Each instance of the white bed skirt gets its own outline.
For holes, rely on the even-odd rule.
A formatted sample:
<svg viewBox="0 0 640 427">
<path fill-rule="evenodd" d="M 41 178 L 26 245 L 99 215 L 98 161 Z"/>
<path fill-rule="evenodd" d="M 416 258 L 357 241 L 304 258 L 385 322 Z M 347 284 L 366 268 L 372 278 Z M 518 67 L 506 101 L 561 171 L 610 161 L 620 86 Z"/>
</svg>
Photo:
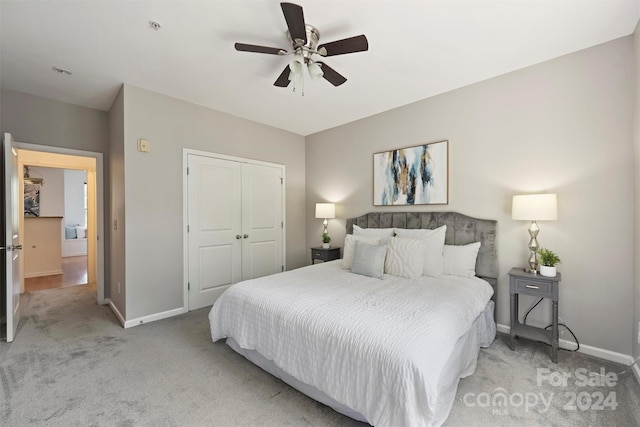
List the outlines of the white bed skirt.
<svg viewBox="0 0 640 427">
<path fill-rule="evenodd" d="M 494 301 L 490 300 L 482 313 L 477 317 L 469 331 L 459 339 L 438 383 L 439 391 L 433 421 L 433 426 L 441 426 L 447 418 L 454 402 L 459 380 L 473 374 L 475 371 L 480 347 L 489 347 L 496 337 L 496 325 L 494 319 Z M 315 387 L 300 381 L 283 371 L 272 361 L 265 358 L 255 350 L 242 349 L 233 338 L 227 338 L 226 342 L 232 349 L 246 358 L 253 363 L 309 397 L 334 409 L 334 410 L 358 421 L 369 422 L 364 416 L 355 410 L 335 400 Z"/>
</svg>

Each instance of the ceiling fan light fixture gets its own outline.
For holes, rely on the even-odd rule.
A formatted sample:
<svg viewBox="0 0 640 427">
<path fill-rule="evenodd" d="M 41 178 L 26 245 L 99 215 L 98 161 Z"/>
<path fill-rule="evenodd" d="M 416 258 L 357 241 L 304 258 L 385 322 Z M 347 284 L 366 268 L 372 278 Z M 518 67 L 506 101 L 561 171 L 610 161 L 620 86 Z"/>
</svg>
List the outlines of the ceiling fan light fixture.
<svg viewBox="0 0 640 427">
<path fill-rule="evenodd" d="M 321 67 L 318 63 L 314 62 L 310 62 L 308 65 L 308 71 L 310 76 L 312 80 L 319 78 L 322 78 L 324 74 Z"/>
<path fill-rule="evenodd" d="M 304 62 L 304 58 L 301 56 L 295 55 L 292 59 L 289 66 L 293 74 L 298 74 L 302 73 Z"/>
<path fill-rule="evenodd" d="M 293 59 L 284 69 L 272 85 L 283 88 L 288 87 L 290 83 L 294 81 L 294 93 L 296 89 L 295 82 L 301 83 L 302 92 L 304 96 L 304 68 L 306 67 L 311 79 L 323 78 L 337 88 L 348 80 L 324 62 L 315 62 L 314 55 L 318 55 L 322 57 L 341 55 L 358 52 L 367 51 L 369 46 L 365 35 L 363 34 L 318 45 L 320 38 L 320 33 L 317 28 L 305 22 L 302 5 L 284 2 L 280 3 L 287 26 L 287 36 L 291 50 L 236 42 L 234 46 L 237 51 L 250 52 L 274 55 L 293 55 Z"/>
</svg>

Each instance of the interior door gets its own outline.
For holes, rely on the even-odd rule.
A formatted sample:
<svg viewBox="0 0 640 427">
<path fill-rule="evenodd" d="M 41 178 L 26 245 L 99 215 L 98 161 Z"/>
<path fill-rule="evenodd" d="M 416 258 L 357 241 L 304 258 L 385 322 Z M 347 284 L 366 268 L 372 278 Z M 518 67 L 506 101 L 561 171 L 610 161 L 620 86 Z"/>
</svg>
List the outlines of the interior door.
<svg viewBox="0 0 640 427">
<path fill-rule="evenodd" d="M 242 183 L 242 219 L 243 234 L 242 251 L 242 279 L 246 280 L 276 273 L 284 270 L 283 255 L 283 185 L 282 168 L 253 164 L 243 164 Z"/>
<path fill-rule="evenodd" d="M 21 249 L 19 231 L 19 183 L 17 154 L 15 150 L 11 134 L 5 132 L 3 142 L 3 186 L 3 213 L 5 226 L 3 230 L 3 244 L 2 249 L 5 256 L 4 292 L 5 298 L 4 311 L 6 322 L 6 339 L 8 343 L 14 340 L 20 317 L 20 257 Z"/>
<path fill-rule="evenodd" d="M 212 305 L 228 286 L 241 280 L 241 260 L 242 240 L 241 217 L 241 163 L 195 155 L 188 155 L 187 163 L 188 169 L 187 186 L 188 190 L 188 251 L 189 311 Z"/>
</svg>

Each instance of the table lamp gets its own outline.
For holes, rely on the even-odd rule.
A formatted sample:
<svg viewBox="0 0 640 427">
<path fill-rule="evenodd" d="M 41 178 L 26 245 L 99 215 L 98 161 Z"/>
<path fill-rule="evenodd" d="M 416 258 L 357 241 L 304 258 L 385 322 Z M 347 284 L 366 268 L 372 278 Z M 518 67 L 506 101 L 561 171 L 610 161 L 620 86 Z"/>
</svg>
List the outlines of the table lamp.
<svg viewBox="0 0 640 427">
<path fill-rule="evenodd" d="M 332 219 L 335 218 L 335 204 L 331 203 L 316 203 L 315 218 L 324 218 L 323 224 L 324 228 L 323 235 L 323 247 L 328 247 L 330 238 L 329 237 L 327 228 L 328 224 L 328 219 Z"/>
<path fill-rule="evenodd" d="M 531 238 L 528 245 L 530 251 L 530 255 L 528 261 L 529 268 L 524 270 L 530 273 L 537 274 L 538 261 L 537 260 L 537 253 L 539 246 L 537 239 L 539 228 L 536 221 L 549 220 L 557 220 L 557 198 L 556 194 L 533 194 L 531 195 L 517 195 L 513 196 L 512 207 L 512 219 L 519 220 L 530 220 L 531 224 L 528 230 Z"/>
</svg>

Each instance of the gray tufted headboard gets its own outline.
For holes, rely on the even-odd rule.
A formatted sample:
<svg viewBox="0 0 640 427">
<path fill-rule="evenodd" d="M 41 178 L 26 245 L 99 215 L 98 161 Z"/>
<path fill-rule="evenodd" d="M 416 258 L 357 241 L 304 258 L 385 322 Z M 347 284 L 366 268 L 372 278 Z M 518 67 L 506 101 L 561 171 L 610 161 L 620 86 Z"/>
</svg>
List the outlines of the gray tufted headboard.
<svg viewBox="0 0 640 427">
<path fill-rule="evenodd" d="M 491 284 L 494 288 L 494 300 L 497 283 L 498 271 L 497 249 L 496 245 L 497 221 L 474 218 L 455 212 L 372 212 L 356 218 L 347 219 L 346 227 L 347 234 L 352 234 L 354 224 L 364 228 L 394 228 L 417 229 L 434 229 L 443 225 L 447 225 L 445 244 L 450 245 L 463 245 L 480 241 L 481 245 L 476 262 L 476 274 Z"/>
</svg>

